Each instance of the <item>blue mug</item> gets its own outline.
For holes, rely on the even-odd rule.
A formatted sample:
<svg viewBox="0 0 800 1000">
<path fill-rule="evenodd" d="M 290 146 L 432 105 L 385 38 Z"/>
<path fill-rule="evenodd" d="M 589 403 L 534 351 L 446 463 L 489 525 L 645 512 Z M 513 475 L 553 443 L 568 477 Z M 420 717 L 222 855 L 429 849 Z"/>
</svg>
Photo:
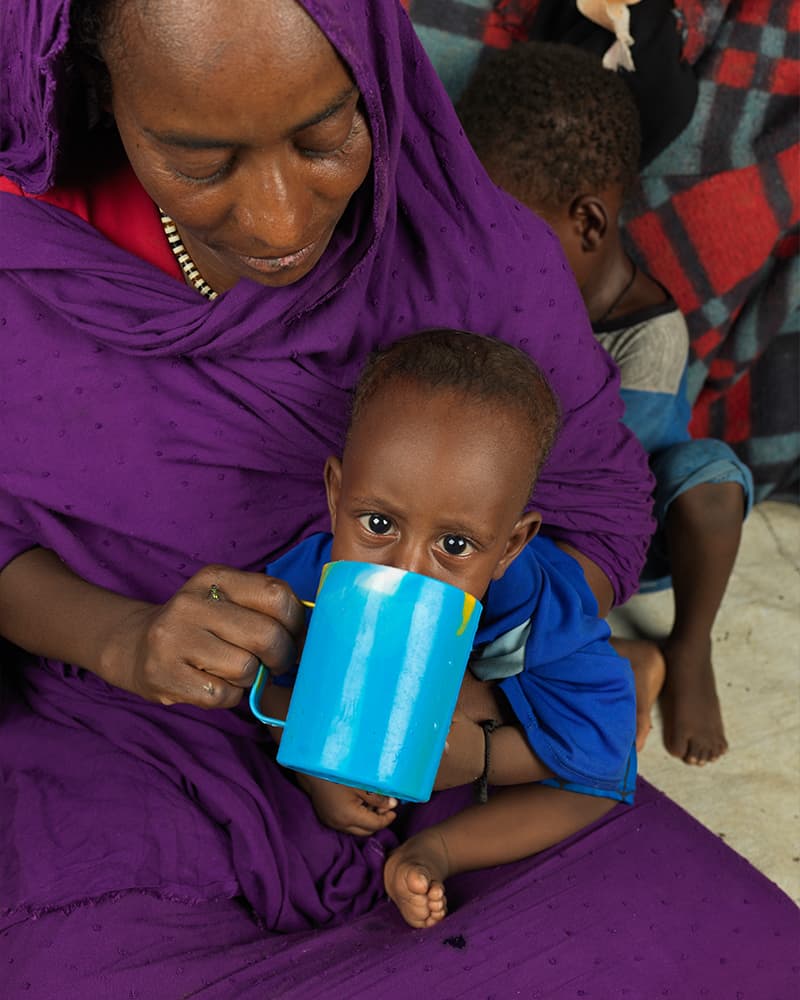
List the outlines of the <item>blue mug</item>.
<svg viewBox="0 0 800 1000">
<path fill-rule="evenodd" d="M 260 712 L 260 699 L 268 673 L 262 665 L 250 695 L 251 710 L 264 724 L 285 727 L 277 757 L 282 766 L 344 785 L 416 802 L 429 800 L 482 610 L 479 600 L 449 584 L 413 572 L 361 562 L 337 561 L 324 566 L 285 723 Z"/>
</svg>

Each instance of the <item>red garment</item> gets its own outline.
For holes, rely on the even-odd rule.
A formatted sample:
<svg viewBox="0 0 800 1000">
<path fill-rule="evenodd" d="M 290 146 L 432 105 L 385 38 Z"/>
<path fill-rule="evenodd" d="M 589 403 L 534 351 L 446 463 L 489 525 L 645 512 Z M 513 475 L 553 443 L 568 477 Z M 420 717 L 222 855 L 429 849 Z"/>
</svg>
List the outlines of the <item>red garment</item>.
<svg viewBox="0 0 800 1000">
<path fill-rule="evenodd" d="M 63 208 L 89 223 L 113 243 L 183 282 L 183 275 L 164 234 L 157 208 L 138 180 L 130 165 L 126 163 L 98 181 L 90 188 L 71 186 L 56 187 L 40 195 L 28 195 L 16 184 L 0 175 L 0 191 L 29 197 Z"/>
</svg>

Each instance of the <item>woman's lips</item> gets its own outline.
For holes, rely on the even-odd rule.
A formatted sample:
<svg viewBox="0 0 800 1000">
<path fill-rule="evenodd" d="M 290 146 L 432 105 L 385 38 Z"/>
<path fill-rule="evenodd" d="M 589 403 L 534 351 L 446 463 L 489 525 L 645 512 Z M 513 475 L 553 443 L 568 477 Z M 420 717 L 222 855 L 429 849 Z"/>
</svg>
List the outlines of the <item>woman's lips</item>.
<svg viewBox="0 0 800 1000">
<path fill-rule="evenodd" d="M 247 267 L 260 273 L 274 273 L 284 270 L 296 268 L 314 254 L 318 244 L 318 240 L 303 248 L 290 254 L 280 257 L 255 257 L 242 255 L 240 258 Z"/>
</svg>

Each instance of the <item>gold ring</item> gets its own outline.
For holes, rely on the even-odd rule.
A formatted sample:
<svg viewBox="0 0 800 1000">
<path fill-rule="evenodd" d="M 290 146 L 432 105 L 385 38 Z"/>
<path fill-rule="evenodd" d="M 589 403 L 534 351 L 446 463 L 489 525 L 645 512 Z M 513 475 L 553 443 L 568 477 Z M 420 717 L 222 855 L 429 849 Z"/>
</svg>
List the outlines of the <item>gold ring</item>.
<svg viewBox="0 0 800 1000">
<path fill-rule="evenodd" d="M 213 601 L 219 601 L 222 599 L 222 595 L 217 584 L 214 583 L 210 586 L 208 594 L 209 599 Z"/>
</svg>

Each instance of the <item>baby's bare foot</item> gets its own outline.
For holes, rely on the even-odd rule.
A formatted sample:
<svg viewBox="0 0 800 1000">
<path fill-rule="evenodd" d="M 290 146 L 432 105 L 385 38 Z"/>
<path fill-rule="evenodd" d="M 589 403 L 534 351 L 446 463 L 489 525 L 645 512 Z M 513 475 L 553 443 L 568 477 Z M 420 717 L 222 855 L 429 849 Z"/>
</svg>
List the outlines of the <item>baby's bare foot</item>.
<svg viewBox="0 0 800 1000">
<path fill-rule="evenodd" d="M 715 682 L 711 658 L 711 640 L 703 647 L 668 639 L 663 647 L 666 664 L 666 678 L 661 697 L 664 743 L 668 752 L 689 764 L 701 766 L 716 760 L 728 750 Z"/>
<path fill-rule="evenodd" d="M 384 867 L 384 882 L 387 894 L 397 905 L 403 917 L 410 926 L 418 928 L 431 927 L 443 919 L 447 912 L 447 901 L 443 882 L 447 874 L 447 856 L 441 836 L 433 828 L 413 837 L 390 855 Z"/>
<path fill-rule="evenodd" d="M 665 659 L 655 642 L 647 640 L 635 640 L 612 637 L 612 644 L 619 654 L 629 660 L 634 674 L 636 693 L 636 748 L 638 752 L 642 751 L 652 727 L 652 710 L 664 684 L 665 674 Z"/>
</svg>

